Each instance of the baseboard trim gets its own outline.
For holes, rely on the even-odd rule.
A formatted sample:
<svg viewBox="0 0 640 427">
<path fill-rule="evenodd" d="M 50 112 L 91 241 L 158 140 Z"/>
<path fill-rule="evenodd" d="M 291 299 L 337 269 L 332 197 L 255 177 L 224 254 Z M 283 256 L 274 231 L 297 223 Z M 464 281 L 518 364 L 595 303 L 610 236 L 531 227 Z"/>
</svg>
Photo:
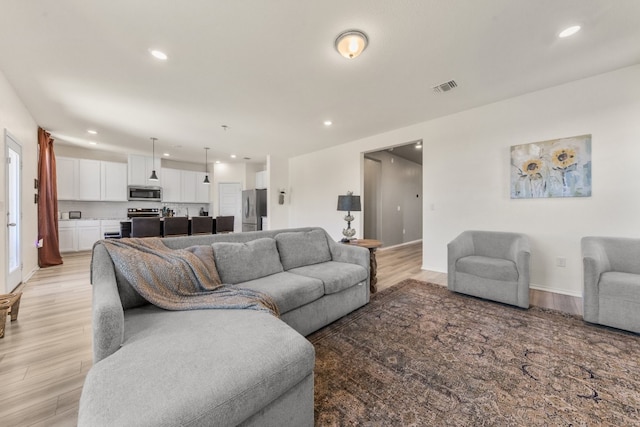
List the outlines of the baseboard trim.
<svg viewBox="0 0 640 427">
<path fill-rule="evenodd" d="M 377 250 L 383 251 L 384 250 L 396 248 L 413 244 L 420 242 L 422 242 L 422 239 L 418 239 L 413 241 L 401 243 L 392 246 L 382 247 Z"/>
<path fill-rule="evenodd" d="M 582 299 L 583 297 L 582 293 L 569 291 L 553 288 L 538 285 L 530 284 L 530 289 L 532 289 L 545 292 L 558 294 L 565 295 Z"/>
</svg>

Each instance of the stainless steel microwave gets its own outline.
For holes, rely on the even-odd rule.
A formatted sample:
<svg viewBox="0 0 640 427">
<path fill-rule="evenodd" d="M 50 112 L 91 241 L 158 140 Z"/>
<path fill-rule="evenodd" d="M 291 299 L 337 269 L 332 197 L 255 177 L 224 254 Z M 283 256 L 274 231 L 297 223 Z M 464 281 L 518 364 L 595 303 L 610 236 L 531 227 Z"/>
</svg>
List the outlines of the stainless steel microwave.
<svg viewBox="0 0 640 427">
<path fill-rule="evenodd" d="M 154 201 L 158 202 L 162 201 L 162 191 L 161 187 L 149 186 L 128 186 L 128 201 Z"/>
</svg>

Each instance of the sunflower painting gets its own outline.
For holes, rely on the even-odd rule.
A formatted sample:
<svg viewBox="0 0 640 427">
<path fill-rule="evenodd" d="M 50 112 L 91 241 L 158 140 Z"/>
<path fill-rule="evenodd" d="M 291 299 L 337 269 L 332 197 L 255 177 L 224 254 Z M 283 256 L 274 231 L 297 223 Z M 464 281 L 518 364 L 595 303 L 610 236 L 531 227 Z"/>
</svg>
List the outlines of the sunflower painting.
<svg viewBox="0 0 640 427">
<path fill-rule="evenodd" d="M 581 197 L 591 196 L 591 134 L 513 146 L 511 148 L 511 198 Z"/>
</svg>

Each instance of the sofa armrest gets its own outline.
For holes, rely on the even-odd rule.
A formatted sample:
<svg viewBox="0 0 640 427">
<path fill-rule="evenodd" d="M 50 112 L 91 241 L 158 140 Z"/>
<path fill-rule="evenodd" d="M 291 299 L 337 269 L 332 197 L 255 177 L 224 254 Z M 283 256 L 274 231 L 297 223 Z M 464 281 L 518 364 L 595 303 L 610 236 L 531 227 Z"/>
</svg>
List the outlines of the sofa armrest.
<svg viewBox="0 0 640 427">
<path fill-rule="evenodd" d="M 370 266 L 370 257 L 369 250 L 365 248 L 341 243 L 335 242 L 328 238 L 329 246 L 333 261 L 356 264 L 361 266 L 369 272 Z"/>
<path fill-rule="evenodd" d="M 473 255 L 474 253 L 474 248 L 473 239 L 471 233 L 467 231 L 463 232 L 447 244 L 447 252 L 448 268 L 447 272 L 448 288 L 451 290 L 455 290 L 455 280 L 456 264 L 457 260 L 463 257 Z"/>
<path fill-rule="evenodd" d="M 116 281 L 114 265 L 106 249 L 100 243 L 94 246 L 91 264 L 92 290 L 93 297 L 92 308 L 93 348 L 94 364 L 110 355 L 120 348 L 124 335 L 124 312 L 119 295 Z"/>
<path fill-rule="evenodd" d="M 605 249 L 597 237 L 584 237 L 581 241 L 581 246 L 583 261 L 583 316 L 585 321 L 598 323 L 599 315 L 598 301 L 599 297 L 599 280 L 602 273 L 611 269 L 609 261 Z"/>
</svg>

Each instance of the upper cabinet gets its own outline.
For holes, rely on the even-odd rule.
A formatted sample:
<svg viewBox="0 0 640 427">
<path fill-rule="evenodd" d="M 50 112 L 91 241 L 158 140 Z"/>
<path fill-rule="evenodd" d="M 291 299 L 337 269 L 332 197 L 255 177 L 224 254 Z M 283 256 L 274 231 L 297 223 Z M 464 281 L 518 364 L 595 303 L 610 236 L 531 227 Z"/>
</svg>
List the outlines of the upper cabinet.
<svg viewBox="0 0 640 427">
<path fill-rule="evenodd" d="M 261 171 L 256 173 L 255 182 L 255 188 L 258 189 L 266 189 L 268 186 L 268 180 L 266 171 Z"/>
<path fill-rule="evenodd" d="M 184 203 L 209 203 L 209 185 L 203 184 L 205 173 L 178 169 L 162 168 L 163 180 L 163 202 Z"/>
<path fill-rule="evenodd" d="M 56 157 L 58 200 L 110 201 L 127 201 L 127 165 L 123 163 L 108 162 L 84 159 Z"/>
<path fill-rule="evenodd" d="M 128 185 L 151 186 L 161 186 L 163 181 L 162 177 L 161 164 L 160 158 L 154 159 L 147 156 L 133 155 L 129 155 L 128 160 Z M 150 181 L 149 178 L 153 170 L 155 170 L 159 180 L 157 181 Z"/>
<path fill-rule="evenodd" d="M 78 159 L 61 157 L 56 157 L 57 192 L 58 200 L 78 200 Z"/>
<path fill-rule="evenodd" d="M 101 176 L 101 200 L 106 201 L 127 201 L 127 175 L 128 171 L 127 164 L 123 163 L 107 162 L 101 162 L 101 166 L 100 170 Z"/>
</svg>

